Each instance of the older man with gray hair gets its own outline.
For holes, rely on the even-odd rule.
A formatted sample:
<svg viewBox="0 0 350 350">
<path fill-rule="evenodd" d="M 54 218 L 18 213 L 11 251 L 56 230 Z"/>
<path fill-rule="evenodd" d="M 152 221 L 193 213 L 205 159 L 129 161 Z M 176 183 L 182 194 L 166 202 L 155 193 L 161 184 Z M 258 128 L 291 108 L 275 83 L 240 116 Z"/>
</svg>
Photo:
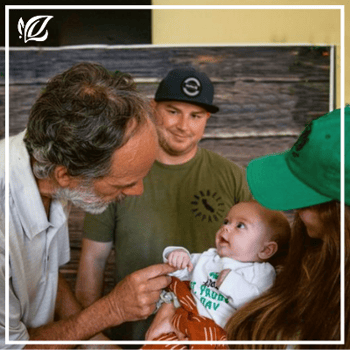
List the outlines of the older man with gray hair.
<svg viewBox="0 0 350 350">
<path fill-rule="evenodd" d="M 110 203 L 130 195 L 140 195 L 143 191 L 143 180 L 154 162 L 158 145 L 156 130 L 149 116 L 148 105 L 136 91 L 134 82 L 129 75 L 109 72 L 99 64 L 81 63 L 54 77 L 48 84 L 31 109 L 27 129 L 9 139 L 9 166 L 9 279 L 5 281 L 5 172 L 4 165 L 5 141 L 0 142 L 0 189 L 1 193 L 0 212 L 0 287 L 3 292 L 9 283 L 9 329 L 10 341 L 53 340 L 82 340 L 91 338 L 106 328 L 126 322 L 145 318 L 153 312 L 161 290 L 169 284 L 170 278 L 165 276 L 172 269 L 166 265 L 161 264 L 143 269 L 126 277 L 105 297 L 83 310 L 59 272 L 59 267 L 68 262 L 70 257 L 67 219 L 71 202 L 90 213 L 102 213 Z M 5 344 L 5 298 L 2 292 L 0 312 L 0 348 L 18 348 L 18 345 Z M 70 348 L 71 345 L 50 345 L 50 348 Z M 35 349 L 41 346 L 32 345 Z"/>
</svg>

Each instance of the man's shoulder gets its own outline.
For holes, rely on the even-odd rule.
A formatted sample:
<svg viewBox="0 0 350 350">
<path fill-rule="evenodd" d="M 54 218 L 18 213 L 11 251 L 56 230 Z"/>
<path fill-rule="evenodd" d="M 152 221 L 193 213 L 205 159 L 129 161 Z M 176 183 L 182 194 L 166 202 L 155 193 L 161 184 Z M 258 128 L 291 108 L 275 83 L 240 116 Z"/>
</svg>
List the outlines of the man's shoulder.
<svg viewBox="0 0 350 350">
<path fill-rule="evenodd" d="M 5 193 L 5 141 L 4 139 L 0 141 L 0 194 L 1 198 L 0 205 L 0 210 L 4 210 L 3 205 L 4 205 Z"/>
<path fill-rule="evenodd" d="M 105 225 L 115 218 L 116 212 L 118 205 L 123 205 L 125 202 L 129 197 L 126 198 L 126 199 L 119 203 L 115 201 L 115 202 L 110 203 L 106 209 L 102 213 L 98 214 L 93 214 L 86 212 L 84 222 L 88 225 L 89 225 L 93 222 L 98 222 Z"/>
<path fill-rule="evenodd" d="M 208 159 L 212 159 L 213 161 L 222 162 L 225 164 L 236 164 L 227 158 L 211 150 L 205 148 L 201 148 L 202 157 L 207 157 Z"/>
<path fill-rule="evenodd" d="M 8 140 L 8 150 L 7 150 L 9 157 L 9 162 L 11 166 L 14 166 L 21 161 L 20 160 L 24 155 L 27 159 L 29 157 L 23 141 L 25 130 L 13 136 L 10 136 Z M 0 176 L 4 175 L 5 169 L 6 144 L 6 140 L 2 139 L 0 142 Z"/>
<path fill-rule="evenodd" d="M 28 175 L 28 169 L 30 169 L 30 160 L 28 152 L 23 141 L 26 130 L 23 131 L 13 136 L 9 137 L 7 145 L 8 145 L 8 149 L 6 151 L 6 146 L 5 139 L 0 141 L 0 186 L 5 186 L 5 175 L 6 169 L 9 173 L 9 183 L 17 185 L 24 177 Z M 5 160 L 6 155 L 8 155 L 8 170 L 6 165 Z"/>
<path fill-rule="evenodd" d="M 0 140 L 0 180 L 4 177 L 5 167 L 5 139 L 1 139 L 3 140 Z"/>
<path fill-rule="evenodd" d="M 5 230 L 1 222 L 0 227 L 0 254 L 5 254 Z"/>
</svg>

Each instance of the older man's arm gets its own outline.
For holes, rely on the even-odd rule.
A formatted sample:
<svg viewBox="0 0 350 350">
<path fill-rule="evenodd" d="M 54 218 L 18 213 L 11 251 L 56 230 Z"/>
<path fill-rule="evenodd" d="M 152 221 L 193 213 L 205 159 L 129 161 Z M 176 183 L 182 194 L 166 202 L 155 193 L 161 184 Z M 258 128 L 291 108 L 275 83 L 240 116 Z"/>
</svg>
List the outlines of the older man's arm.
<svg viewBox="0 0 350 350">
<path fill-rule="evenodd" d="M 170 282 L 171 278 L 165 275 L 175 270 L 167 264 L 158 264 L 135 272 L 124 279 L 107 295 L 97 301 L 86 309 L 74 314 L 68 318 L 37 328 L 29 330 L 30 340 L 85 340 L 90 338 L 107 328 L 121 324 L 128 321 L 134 321 L 147 318 L 153 312 L 161 290 L 165 288 Z M 50 349 L 66 349 L 71 348 L 71 345 L 51 345 Z M 26 349 L 38 349 L 43 348 L 48 349 L 47 345 L 27 345 Z"/>
<path fill-rule="evenodd" d="M 60 272 L 59 279 L 57 296 L 55 308 L 55 314 L 57 319 L 65 319 L 70 317 L 78 313 L 83 309 L 80 304 L 75 297 L 64 276 Z M 110 339 L 102 334 L 103 333 L 98 333 L 97 335 L 89 339 L 94 345 L 84 345 L 77 347 L 80 349 L 120 349 L 120 347 L 113 345 L 96 345 L 95 341 L 110 341 Z"/>
<path fill-rule="evenodd" d="M 59 320 L 68 318 L 78 313 L 83 309 L 81 305 L 77 300 L 74 295 L 71 289 L 63 275 L 59 272 L 59 277 L 57 294 L 55 308 L 55 318 Z"/>
</svg>

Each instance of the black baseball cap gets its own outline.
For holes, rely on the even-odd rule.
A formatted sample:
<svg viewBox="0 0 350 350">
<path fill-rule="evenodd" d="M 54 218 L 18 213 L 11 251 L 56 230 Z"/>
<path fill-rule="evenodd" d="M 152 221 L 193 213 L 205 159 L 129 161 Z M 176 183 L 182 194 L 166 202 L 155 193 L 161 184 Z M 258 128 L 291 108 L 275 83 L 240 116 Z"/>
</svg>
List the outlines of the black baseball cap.
<svg viewBox="0 0 350 350">
<path fill-rule="evenodd" d="M 196 71 L 193 67 L 187 67 L 185 68 L 178 68 L 171 70 L 168 74 L 160 83 L 155 95 L 155 101 L 159 102 L 162 101 L 181 101 L 197 105 L 202 107 L 211 113 L 215 113 L 219 111 L 219 108 L 213 104 L 214 88 L 209 78 L 205 73 Z"/>
</svg>

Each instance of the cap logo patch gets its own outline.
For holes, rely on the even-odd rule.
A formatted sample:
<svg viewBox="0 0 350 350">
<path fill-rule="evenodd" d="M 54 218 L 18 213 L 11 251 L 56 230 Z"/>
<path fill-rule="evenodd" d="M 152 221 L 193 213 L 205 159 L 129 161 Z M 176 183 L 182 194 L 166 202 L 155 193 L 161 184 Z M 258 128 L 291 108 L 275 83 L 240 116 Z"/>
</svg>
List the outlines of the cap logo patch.
<svg viewBox="0 0 350 350">
<path fill-rule="evenodd" d="M 312 130 L 312 123 L 309 123 L 302 133 L 295 144 L 294 143 L 292 155 L 295 157 L 299 157 L 298 151 L 299 152 L 303 149 L 305 145 L 309 140 L 309 136 Z"/>
<path fill-rule="evenodd" d="M 182 92 L 186 95 L 190 97 L 194 97 L 200 94 L 202 89 L 202 86 L 200 82 L 197 78 L 193 77 L 188 77 L 182 82 L 181 87 Z"/>
</svg>

